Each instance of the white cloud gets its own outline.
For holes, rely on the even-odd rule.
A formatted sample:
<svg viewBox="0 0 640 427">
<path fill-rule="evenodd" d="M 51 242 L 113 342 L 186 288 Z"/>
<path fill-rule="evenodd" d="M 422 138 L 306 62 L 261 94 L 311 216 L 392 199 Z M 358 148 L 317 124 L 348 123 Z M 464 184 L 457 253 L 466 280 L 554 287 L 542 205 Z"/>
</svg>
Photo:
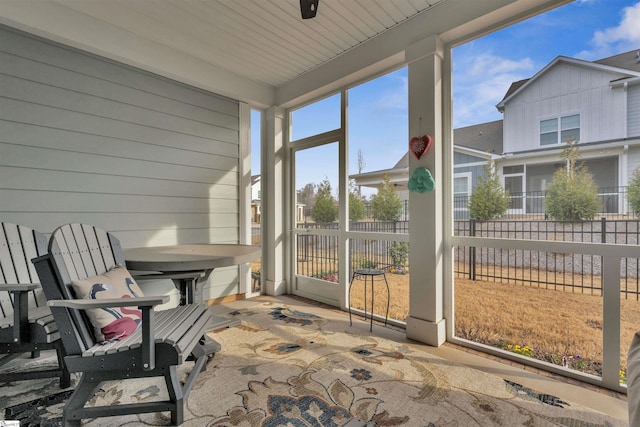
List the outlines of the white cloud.
<svg viewBox="0 0 640 427">
<path fill-rule="evenodd" d="M 535 71 L 533 62 L 529 57 L 518 60 L 509 59 L 489 53 L 485 53 L 469 58 L 460 58 L 454 62 L 454 127 L 461 127 L 503 118 L 494 106 L 503 98 L 512 83 L 530 77 Z"/>
<path fill-rule="evenodd" d="M 577 56 L 581 58 L 589 60 L 598 59 L 635 49 L 640 45 L 640 1 L 634 5 L 626 7 L 622 9 L 622 17 L 620 23 L 616 26 L 595 32 L 592 41 L 593 49 L 580 52 Z"/>
<path fill-rule="evenodd" d="M 391 74 L 393 75 L 382 77 L 390 79 L 389 88 L 380 95 L 375 104 L 375 108 L 379 111 L 389 110 L 406 111 L 408 108 L 407 102 L 408 84 L 408 77 L 404 75 Z"/>
</svg>

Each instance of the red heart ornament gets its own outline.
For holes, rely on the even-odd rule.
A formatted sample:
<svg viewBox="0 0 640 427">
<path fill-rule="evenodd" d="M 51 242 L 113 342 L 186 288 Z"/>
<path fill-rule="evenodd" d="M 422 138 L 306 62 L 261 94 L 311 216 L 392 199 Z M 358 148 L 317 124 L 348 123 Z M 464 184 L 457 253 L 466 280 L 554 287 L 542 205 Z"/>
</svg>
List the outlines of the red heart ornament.
<svg viewBox="0 0 640 427">
<path fill-rule="evenodd" d="M 431 147 L 433 143 L 433 138 L 429 135 L 425 135 L 420 137 L 412 137 L 409 142 L 410 146 L 410 150 L 415 157 L 419 160 L 423 154 L 427 152 Z"/>
</svg>

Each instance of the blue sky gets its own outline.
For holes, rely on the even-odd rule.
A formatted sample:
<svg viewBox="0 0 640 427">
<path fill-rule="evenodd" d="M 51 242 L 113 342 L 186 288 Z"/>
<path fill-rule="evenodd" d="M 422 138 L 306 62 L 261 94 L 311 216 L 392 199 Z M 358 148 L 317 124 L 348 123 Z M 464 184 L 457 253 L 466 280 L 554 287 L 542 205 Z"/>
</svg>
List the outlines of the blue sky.
<svg viewBox="0 0 640 427">
<path fill-rule="evenodd" d="M 454 48 L 453 57 L 454 127 L 461 127 L 502 119 L 495 106 L 502 98 L 511 83 L 532 76 L 559 55 L 588 60 L 595 60 L 640 48 L 640 0 L 578 0 L 569 4 Z M 361 151 L 364 161 L 363 172 L 391 168 L 406 152 L 408 143 L 407 116 L 407 70 L 404 68 L 349 90 L 349 174 L 358 173 L 358 151 Z M 302 188 L 307 182 L 318 183 L 326 177 L 331 181 L 335 191 L 337 180 L 337 146 L 327 146 L 299 156 L 296 177 L 296 188 Z M 339 99 L 334 97 L 295 113 L 293 125 L 293 139 L 336 128 L 339 117 Z M 259 162 L 253 158 L 254 174 L 259 172 Z M 254 125 L 252 139 L 257 142 L 258 138 Z"/>
<path fill-rule="evenodd" d="M 591 61 L 640 48 L 640 0 L 580 0 L 457 47 L 453 50 L 454 64 L 454 127 L 460 127 L 502 119 L 501 115 L 494 107 L 502 98 L 511 83 L 532 76 L 559 55 Z"/>
</svg>

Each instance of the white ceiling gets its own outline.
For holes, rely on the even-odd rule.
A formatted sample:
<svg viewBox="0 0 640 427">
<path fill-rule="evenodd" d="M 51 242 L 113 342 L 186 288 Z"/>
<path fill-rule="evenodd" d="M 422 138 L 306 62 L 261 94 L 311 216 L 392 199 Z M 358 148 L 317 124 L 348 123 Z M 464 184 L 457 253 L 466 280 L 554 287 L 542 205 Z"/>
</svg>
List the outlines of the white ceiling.
<svg viewBox="0 0 640 427">
<path fill-rule="evenodd" d="M 406 64 L 406 48 L 434 34 L 448 40 L 563 3 L 570 0 L 320 0 L 316 18 L 304 20 L 300 17 L 300 0 L 0 0 L 0 23 L 224 95 L 260 106 L 292 104 L 355 79 L 365 79 L 366 75 Z"/>
<path fill-rule="evenodd" d="M 181 51 L 203 61 L 254 81 L 277 87 L 318 66 L 444 0 L 320 0 L 316 18 L 302 20 L 299 0 L 56 0 L 60 4 L 114 26 L 127 33 L 149 39 L 167 47 Z"/>
</svg>

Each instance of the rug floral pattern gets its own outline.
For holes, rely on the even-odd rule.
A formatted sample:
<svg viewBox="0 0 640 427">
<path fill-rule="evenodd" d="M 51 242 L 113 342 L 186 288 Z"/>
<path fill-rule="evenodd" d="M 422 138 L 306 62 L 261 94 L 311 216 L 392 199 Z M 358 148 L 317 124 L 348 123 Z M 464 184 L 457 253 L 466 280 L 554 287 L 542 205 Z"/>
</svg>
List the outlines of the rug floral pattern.
<svg viewBox="0 0 640 427">
<path fill-rule="evenodd" d="M 349 327 L 348 316 L 336 310 L 325 310 L 291 300 L 286 304 L 271 301 L 239 304 L 240 308 L 225 314 L 241 320 L 240 326 L 212 333 L 212 337 L 222 344 L 222 349 L 199 377 L 188 399 L 184 426 L 244 427 L 299 426 L 338 427 L 355 418 L 376 426 L 456 427 L 469 426 L 627 426 L 626 422 L 615 419 L 555 396 L 544 394 L 493 375 L 451 363 L 424 352 L 415 346 L 369 333 L 367 328 Z M 120 403 L 157 399 L 166 393 L 162 384 L 148 384 L 140 381 L 130 385 L 107 383 L 91 403 Z M 168 413 L 136 415 L 89 420 L 88 425 L 169 425 Z"/>
</svg>

